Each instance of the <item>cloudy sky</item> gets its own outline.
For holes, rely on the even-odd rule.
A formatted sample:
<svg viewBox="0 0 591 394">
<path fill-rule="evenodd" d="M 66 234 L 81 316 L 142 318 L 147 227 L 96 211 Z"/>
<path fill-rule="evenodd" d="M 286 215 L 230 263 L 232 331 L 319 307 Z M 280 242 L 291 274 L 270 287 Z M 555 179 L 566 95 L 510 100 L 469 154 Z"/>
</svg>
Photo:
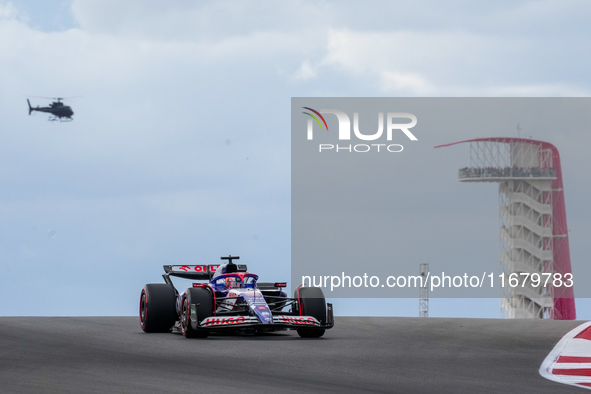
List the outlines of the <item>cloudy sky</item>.
<svg viewBox="0 0 591 394">
<path fill-rule="evenodd" d="M 290 275 L 290 98 L 296 96 L 413 96 L 589 96 L 591 89 L 590 65 L 591 5 L 586 1 L 499 1 L 488 3 L 467 1 L 363 2 L 321 1 L 228 1 L 204 2 L 136 0 L 0 1 L 0 315 L 135 315 L 141 285 L 160 281 L 161 264 L 217 262 L 220 255 L 236 254 L 265 280 L 280 280 Z M 565 176 L 573 262 L 586 259 L 589 216 L 578 217 L 590 189 L 583 170 Z M 47 122 L 44 114 L 27 115 L 26 96 L 82 96 L 69 102 L 75 113 L 72 123 Z M 432 316 L 499 316 L 498 300 L 457 301 L 432 300 Z M 367 309 L 362 301 L 337 301 L 342 314 L 417 315 L 417 300 L 395 300 L 390 308 Z M 588 166 L 583 142 L 590 142 L 586 135 L 557 144 L 564 158 L 572 150 L 572 160 L 563 163 L 563 168 Z M 31 97 L 33 105 L 46 105 L 49 101 Z M 579 317 L 591 318 L 579 306 Z M 496 205 L 486 208 L 496 214 Z"/>
</svg>

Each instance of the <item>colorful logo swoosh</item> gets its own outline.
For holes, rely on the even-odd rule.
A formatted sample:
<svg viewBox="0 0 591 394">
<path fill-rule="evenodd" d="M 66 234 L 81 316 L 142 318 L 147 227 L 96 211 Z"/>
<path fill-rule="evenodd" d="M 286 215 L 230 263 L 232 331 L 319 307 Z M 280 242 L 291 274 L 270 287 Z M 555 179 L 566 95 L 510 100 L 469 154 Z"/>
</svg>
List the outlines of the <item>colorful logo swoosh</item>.
<svg viewBox="0 0 591 394">
<path fill-rule="evenodd" d="M 301 107 L 303 108 L 313 112 L 314 114 L 318 115 L 323 122 L 326 127 L 326 128 L 328 132 L 328 127 L 326 122 L 323 116 L 317 111 L 311 108 L 307 107 Z M 316 121 L 319 125 L 321 129 L 323 129 L 322 124 L 321 124 L 319 119 L 315 116 L 314 115 L 307 112 L 301 112 L 311 117 L 316 120 Z"/>
</svg>

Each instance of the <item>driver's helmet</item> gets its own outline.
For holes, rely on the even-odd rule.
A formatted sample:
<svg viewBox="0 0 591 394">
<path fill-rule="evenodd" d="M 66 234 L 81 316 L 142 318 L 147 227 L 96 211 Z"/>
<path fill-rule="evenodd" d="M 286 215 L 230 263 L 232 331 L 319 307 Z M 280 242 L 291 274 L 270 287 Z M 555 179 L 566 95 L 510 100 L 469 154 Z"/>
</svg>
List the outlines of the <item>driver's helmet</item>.
<svg viewBox="0 0 591 394">
<path fill-rule="evenodd" d="M 225 286 L 228 288 L 237 288 L 241 287 L 241 281 L 239 278 L 233 277 L 229 277 L 225 279 Z"/>
</svg>

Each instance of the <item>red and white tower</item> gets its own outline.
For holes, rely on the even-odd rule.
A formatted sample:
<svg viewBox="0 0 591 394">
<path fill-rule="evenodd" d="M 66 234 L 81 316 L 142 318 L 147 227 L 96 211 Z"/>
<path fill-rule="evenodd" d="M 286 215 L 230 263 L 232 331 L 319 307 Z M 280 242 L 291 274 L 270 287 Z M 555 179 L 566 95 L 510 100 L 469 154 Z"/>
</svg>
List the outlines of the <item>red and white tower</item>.
<svg viewBox="0 0 591 394">
<path fill-rule="evenodd" d="M 435 148 L 464 143 L 470 143 L 470 166 L 459 170 L 459 182 L 499 182 L 501 267 L 507 285 L 510 274 L 514 273 L 544 274 L 571 273 L 571 267 L 563 185 L 559 153 L 556 147 L 547 142 L 520 138 L 481 138 L 441 145 Z M 554 287 L 553 282 L 542 288 L 529 281 L 523 286 L 505 286 L 501 307 L 506 318 L 543 318 L 561 320 L 576 319 L 573 287 Z"/>
</svg>

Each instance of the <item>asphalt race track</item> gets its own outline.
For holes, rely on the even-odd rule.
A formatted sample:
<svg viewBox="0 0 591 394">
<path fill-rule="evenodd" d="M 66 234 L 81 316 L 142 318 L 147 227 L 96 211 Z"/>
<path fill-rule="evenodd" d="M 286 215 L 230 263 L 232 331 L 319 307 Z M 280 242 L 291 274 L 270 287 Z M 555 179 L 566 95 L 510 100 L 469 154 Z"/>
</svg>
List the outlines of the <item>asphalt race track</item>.
<svg viewBox="0 0 591 394">
<path fill-rule="evenodd" d="M 207 339 L 187 339 L 177 334 L 146 334 L 141 331 L 137 317 L 2 317 L 0 321 L 0 393 L 312 393 L 321 392 L 350 393 L 510 393 L 583 393 L 582 389 L 552 382 L 541 377 L 538 372 L 541 363 L 562 336 L 582 322 L 484 319 L 395 318 L 337 317 L 335 327 L 320 339 L 301 339 L 292 331 L 256 336 L 214 336 Z"/>
</svg>

